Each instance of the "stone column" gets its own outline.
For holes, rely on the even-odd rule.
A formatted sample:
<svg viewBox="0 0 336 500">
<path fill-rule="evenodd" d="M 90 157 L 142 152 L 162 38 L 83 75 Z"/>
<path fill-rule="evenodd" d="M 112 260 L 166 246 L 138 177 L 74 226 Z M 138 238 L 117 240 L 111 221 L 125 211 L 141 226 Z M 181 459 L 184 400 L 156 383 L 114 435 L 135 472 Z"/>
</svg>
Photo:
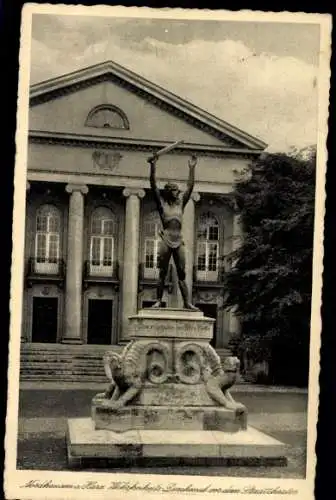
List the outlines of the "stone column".
<svg viewBox="0 0 336 500">
<path fill-rule="evenodd" d="M 199 201 L 200 197 L 199 193 L 193 192 L 191 197 L 185 208 L 183 216 L 183 237 L 185 245 L 186 257 L 186 281 L 190 295 L 190 299 L 192 303 L 193 270 L 195 246 L 195 203 Z M 176 271 L 174 266 L 173 277 L 172 307 L 183 307 L 183 303 L 180 291 L 178 285 L 178 279 Z"/>
<path fill-rule="evenodd" d="M 122 325 L 121 340 L 127 340 L 128 332 L 129 316 L 133 315 L 137 313 L 138 279 L 139 253 L 140 214 L 140 201 L 145 195 L 144 189 L 130 188 L 125 188 L 122 193 L 126 198 L 125 224 L 124 243 L 123 270 L 122 297 Z"/>
<path fill-rule="evenodd" d="M 65 320 L 65 331 L 62 343 L 82 344 L 81 327 L 82 294 L 83 250 L 83 237 L 84 215 L 84 195 L 88 193 L 88 187 L 84 185 L 67 184 L 66 191 L 70 194 L 69 205 L 68 230 L 67 263 L 66 270 Z"/>
<path fill-rule="evenodd" d="M 235 213 L 233 214 L 232 231 L 232 251 L 235 251 L 241 245 L 243 236 L 242 229 L 240 222 L 240 214 Z M 229 320 L 230 326 L 229 331 L 230 329 L 230 334 L 239 334 L 240 330 L 240 323 L 239 318 L 235 314 L 233 309 L 230 312 Z M 234 265 L 234 262 L 231 264 Z"/>
</svg>

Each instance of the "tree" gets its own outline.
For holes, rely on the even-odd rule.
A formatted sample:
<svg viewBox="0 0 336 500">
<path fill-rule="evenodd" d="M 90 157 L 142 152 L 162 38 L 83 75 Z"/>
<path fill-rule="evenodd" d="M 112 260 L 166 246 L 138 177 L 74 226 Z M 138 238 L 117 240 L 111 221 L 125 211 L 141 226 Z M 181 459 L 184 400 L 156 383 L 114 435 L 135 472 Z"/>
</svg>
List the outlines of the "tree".
<svg viewBox="0 0 336 500">
<path fill-rule="evenodd" d="M 231 256 L 235 263 L 231 270 L 226 273 L 225 284 L 227 292 L 224 305 L 229 308 L 234 306 L 242 324 L 241 349 L 248 349 L 253 355 L 256 362 L 262 359 L 272 359 L 271 365 L 273 382 L 306 384 L 308 371 L 311 291 L 312 287 L 312 270 L 316 149 L 310 148 L 303 151 L 286 154 L 262 154 L 249 168 L 249 176 L 245 175 L 236 181 L 234 196 L 244 234 L 243 244 Z"/>
</svg>

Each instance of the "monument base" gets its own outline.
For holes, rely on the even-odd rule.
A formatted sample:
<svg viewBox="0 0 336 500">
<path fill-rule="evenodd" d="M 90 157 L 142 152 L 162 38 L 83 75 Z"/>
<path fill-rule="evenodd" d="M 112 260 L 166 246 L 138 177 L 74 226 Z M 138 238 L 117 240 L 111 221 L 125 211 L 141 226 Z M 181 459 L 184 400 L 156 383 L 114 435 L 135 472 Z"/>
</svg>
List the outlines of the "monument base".
<svg viewBox="0 0 336 500">
<path fill-rule="evenodd" d="M 167 464 L 171 465 L 242 465 L 246 466 L 277 465 L 287 465 L 286 453 L 287 449 L 286 445 L 271 437 L 251 427 L 234 433 L 208 430 L 132 430 L 121 433 L 108 430 L 95 430 L 93 420 L 89 418 L 68 419 L 67 440 L 68 464 L 73 468 L 100 466 L 118 467 L 134 465 L 148 467 L 153 467 Z"/>
<path fill-rule="evenodd" d="M 181 407 L 167 406 L 128 406 L 115 410 L 110 408 L 108 400 L 105 404 L 101 401 L 92 406 L 92 418 L 94 422 L 94 428 L 97 430 L 109 430 L 115 432 L 124 432 L 134 430 L 200 430 L 219 430 L 227 432 L 236 432 L 242 429 L 246 429 L 247 423 L 246 414 L 238 415 L 234 411 L 219 407 L 214 406 L 210 407 L 199 407 L 185 406 Z"/>
</svg>

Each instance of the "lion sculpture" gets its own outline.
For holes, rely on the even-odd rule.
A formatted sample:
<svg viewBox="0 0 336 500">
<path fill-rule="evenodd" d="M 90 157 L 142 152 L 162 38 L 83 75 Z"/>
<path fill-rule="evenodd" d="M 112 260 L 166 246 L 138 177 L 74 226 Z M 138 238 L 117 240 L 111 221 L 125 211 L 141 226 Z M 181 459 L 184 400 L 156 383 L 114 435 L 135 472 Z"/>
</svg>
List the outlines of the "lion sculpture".
<svg viewBox="0 0 336 500">
<path fill-rule="evenodd" d="M 205 385 L 208 393 L 212 399 L 220 405 L 228 409 L 234 410 L 238 413 L 246 413 L 246 407 L 242 404 L 234 400 L 229 389 L 236 383 L 239 372 L 240 362 L 238 358 L 233 356 L 228 356 L 224 361 L 223 366 L 217 366 L 215 370 L 207 374 L 205 378 Z"/>
</svg>

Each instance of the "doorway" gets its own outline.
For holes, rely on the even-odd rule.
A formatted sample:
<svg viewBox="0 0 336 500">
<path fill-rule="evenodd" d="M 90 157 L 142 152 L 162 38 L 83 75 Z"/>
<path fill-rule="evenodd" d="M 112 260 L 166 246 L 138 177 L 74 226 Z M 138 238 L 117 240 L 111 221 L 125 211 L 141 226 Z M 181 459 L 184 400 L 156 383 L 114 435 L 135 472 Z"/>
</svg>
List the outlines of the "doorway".
<svg viewBox="0 0 336 500">
<path fill-rule="evenodd" d="M 111 345 L 112 338 L 112 321 L 113 301 L 110 299 L 88 299 L 88 317 L 87 340 L 87 344 L 107 345 Z"/>
<path fill-rule="evenodd" d="M 33 297 L 32 326 L 32 342 L 41 343 L 57 343 L 58 316 L 58 297 Z"/>
<path fill-rule="evenodd" d="M 215 321 L 213 325 L 213 337 L 210 343 L 213 347 L 216 347 L 217 343 L 216 335 L 217 333 L 217 304 L 199 303 L 198 303 L 194 305 L 197 307 L 203 312 L 205 316 L 215 319 Z"/>
</svg>

